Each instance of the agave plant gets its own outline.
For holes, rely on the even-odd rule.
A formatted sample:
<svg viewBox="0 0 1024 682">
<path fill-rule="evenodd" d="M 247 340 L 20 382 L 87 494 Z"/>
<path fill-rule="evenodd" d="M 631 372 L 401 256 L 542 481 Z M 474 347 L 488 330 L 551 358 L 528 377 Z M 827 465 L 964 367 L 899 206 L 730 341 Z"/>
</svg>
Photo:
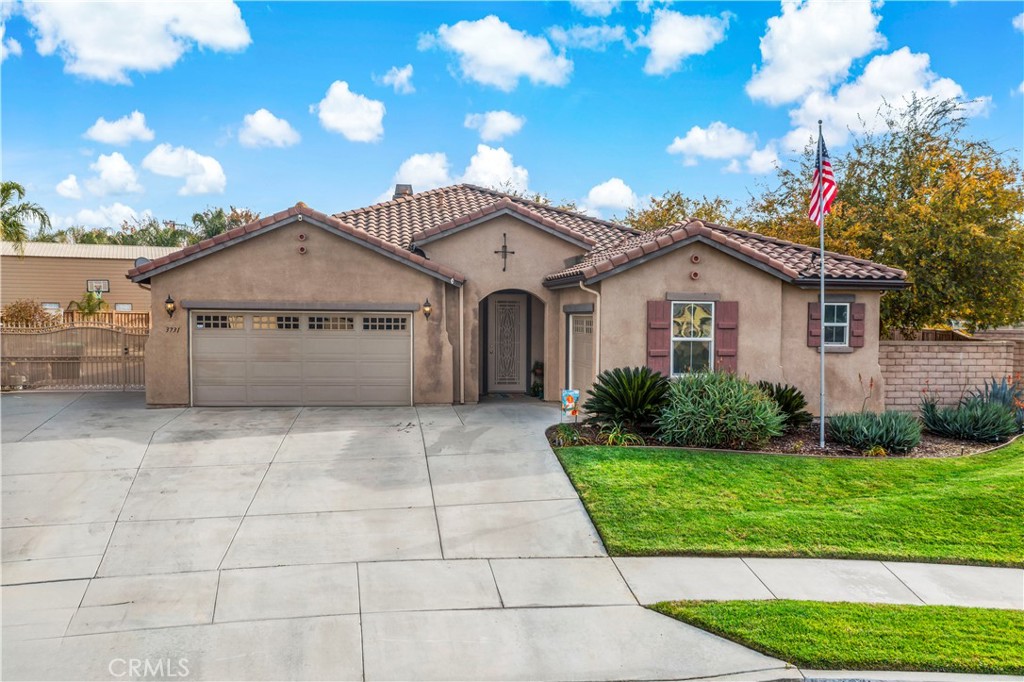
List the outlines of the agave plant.
<svg viewBox="0 0 1024 682">
<path fill-rule="evenodd" d="M 760 381 L 757 386 L 777 403 L 785 419 L 785 429 L 790 430 L 810 424 L 813 418 L 811 414 L 804 409 L 807 405 L 807 401 L 803 393 L 795 386 L 783 384 L 776 384 L 766 381 Z"/>
<path fill-rule="evenodd" d="M 971 390 L 961 403 L 965 404 L 971 400 L 980 400 L 986 403 L 995 403 L 1003 405 L 1012 412 L 1017 424 L 1018 430 L 1024 431 L 1024 382 L 1019 377 L 1015 380 L 1008 376 L 997 379 L 993 378 L 989 381 L 984 382 L 982 388 Z"/>
<path fill-rule="evenodd" d="M 627 367 L 607 370 L 600 373 L 583 406 L 590 419 L 603 423 L 617 423 L 628 430 L 651 427 L 665 403 L 669 382 L 663 375 L 646 367 Z"/>
</svg>

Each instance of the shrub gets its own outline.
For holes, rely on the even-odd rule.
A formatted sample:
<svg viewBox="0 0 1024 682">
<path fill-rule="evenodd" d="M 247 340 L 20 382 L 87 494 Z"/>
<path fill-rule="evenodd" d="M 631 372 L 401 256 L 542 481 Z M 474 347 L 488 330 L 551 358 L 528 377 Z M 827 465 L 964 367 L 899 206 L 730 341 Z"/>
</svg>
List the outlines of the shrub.
<svg viewBox="0 0 1024 682">
<path fill-rule="evenodd" d="M 573 446 L 586 445 L 588 441 L 580 432 L 574 424 L 564 423 L 559 423 L 551 434 L 552 443 L 556 447 L 568 447 Z"/>
<path fill-rule="evenodd" d="M 607 423 L 602 426 L 597 437 L 606 445 L 611 446 L 642 446 L 646 444 L 645 440 L 639 435 L 628 430 L 620 423 Z"/>
<path fill-rule="evenodd" d="M 28 327 L 48 326 L 60 322 L 37 301 L 26 299 L 22 299 L 13 302 L 4 307 L 1 314 L 3 324 L 11 326 Z"/>
<path fill-rule="evenodd" d="M 668 401 L 657 421 L 658 437 L 667 443 L 681 446 L 740 449 L 764 444 L 772 437 L 782 435 L 785 418 L 774 400 L 752 383 L 731 373 L 701 372 L 681 376 L 671 382 L 668 393 Z"/>
<path fill-rule="evenodd" d="M 913 414 L 893 411 L 880 413 L 863 412 L 832 415 L 828 420 L 828 432 L 830 439 L 835 442 L 853 447 L 875 456 L 887 453 L 906 453 L 921 442 L 921 424 Z"/>
<path fill-rule="evenodd" d="M 669 381 L 660 374 L 646 367 L 608 369 L 599 374 L 592 389 L 588 393 L 589 397 L 583 406 L 590 419 L 603 423 L 617 423 L 629 428 L 643 428 L 651 425 L 664 405 Z"/>
<path fill-rule="evenodd" d="M 996 403 L 1001 404 L 1008 408 L 1014 416 L 1019 430 L 1024 432 L 1024 383 L 1019 376 L 1011 382 L 1011 377 L 1007 376 L 1000 379 L 993 378 L 990 382 L 986 381 L 982 388 L 971 391 L 968 399 L 975 398 L 988 403 Z"/>
<path fill-rule="evenodd" d="M 939 407 L 935 400 L 927 398 L 921 402 L 921 412 L 925 427 L 928 431 L 937 435 L 956 439 L 983 442 L 1001 442 L 1016 434 L 1019 430 L 1015 417 L 1009 408 L 999 402 L 988 402 L 976 397 L 969 397 L 957 407 Z"/>
<path fill-rule="evenodd" d="M 807 405 L 807 401 L 803 393 L 794 386 L 782 384 L 776 384 L 766 381 L 759 381 L 758 386 L 762 391 L 776 402 L 785 419 L 785 430 L 791 430 L 810 424 L 813 419 L 812 415 L 804 409 Z"/>
</svg>

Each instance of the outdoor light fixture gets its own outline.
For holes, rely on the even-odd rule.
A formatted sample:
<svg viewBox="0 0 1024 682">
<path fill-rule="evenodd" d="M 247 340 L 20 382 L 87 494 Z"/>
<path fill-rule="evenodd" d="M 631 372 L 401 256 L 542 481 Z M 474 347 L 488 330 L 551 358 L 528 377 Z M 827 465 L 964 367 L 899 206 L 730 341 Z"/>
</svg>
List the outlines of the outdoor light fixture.
<svg viewBox="0 0 1024 682">
<path fill-rule="evenodd" d="M 169 317 L 173 317 L 176 310 L 176 305 L 174 300 L 169 294 L 165 302 L 165 310 Z"/>
<path fill-rule="evenodd" d="M 424 315 L 426 319 L 430 319 L 429 318 L 432 312 L 432 305 L 428 297 L 422 305 L 422 310 Z"/>
</svg>

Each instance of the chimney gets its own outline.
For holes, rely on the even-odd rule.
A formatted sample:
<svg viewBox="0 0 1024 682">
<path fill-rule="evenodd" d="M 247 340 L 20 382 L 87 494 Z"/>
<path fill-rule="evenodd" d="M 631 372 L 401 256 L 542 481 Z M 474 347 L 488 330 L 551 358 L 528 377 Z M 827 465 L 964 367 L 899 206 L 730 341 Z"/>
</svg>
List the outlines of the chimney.
<svg viewBox="0 0 1024 682">
<path fill-rule="evenodd" d="M 395 191 L 393 197 L 396 200 L 405 197 L 409 197 L 413 195 L 413 189 L 411 184 L 396 184 Z"/>
</svg>

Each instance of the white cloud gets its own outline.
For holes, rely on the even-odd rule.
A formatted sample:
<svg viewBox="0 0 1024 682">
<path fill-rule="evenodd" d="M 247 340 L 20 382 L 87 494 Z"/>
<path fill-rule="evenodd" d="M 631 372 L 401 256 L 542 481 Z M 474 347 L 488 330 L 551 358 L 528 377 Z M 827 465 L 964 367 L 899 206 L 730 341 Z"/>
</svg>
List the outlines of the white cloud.
<svg viewBox="0 0 1024 682">
<path fill-rule="evenodd" d="M 511 154 L 501 147 L 493 148 L 483 144 L 479 144 L 475 154 L 471 157 L 470 162 L 459 181 L 487 187 L 506 187 L 523 192 L 528 191 L 528 172 L 524 167 L 515 165 Z"/>
<path fill-rule="evenodd" d="M 782 4 L 782 14 L 768 20 L 768 28 L 760 43 L 762 64 L 745 87 L 750 98 L 777 104 L 796 101 L 809 92 L 825 89 L 846 78 L 853 60 L 886 46 L 885 37 L 876 30 L 881 17 L 873 12 L 870 0 L 835 2 L 827 0 L 785 0 Z"/>
<path fill-rule="evenodd" d="M 586 16 L 591 17 L 606 17 L 618 9 L 621 3 L 620 0 L 569 0 L 572 7 Z"/>
<path fill-rule="evenodd" d="M 299 134 L 286 120 L 276 117 L 268 109 L 262 108 L 252 113 L 245 115 L 243 119 L 243 125 L 238 135 L 239 143 L 247 147 L 286 147 L 296 145 L 301 139 Z"/>
<path fill-rule="evenodd" d="M 447 156 L 443 153 L 420 153 L 411 156 L 403 162 L 392 178 L 391 186 L 375 199 L 377 203 L 393 199 L 394 186 L 400 183 L 411 184 L 414 192 L 430 190 L 451 183 L 450 166 Z"/>
<path fill-rule="evenodd" d="M 780 163 L 775 143 L 770 143 L 763 148 L 754 150 L 746 160 L 745 165 L 748 172 L 752 174 L 765 174 L 773 172 L 777 169 Z"/>
<path fill-rule="evenodd" d="M 621 178 L 614 177 L 591 188 L 582 203 L 589 212 L 599 212 L 603 209 L 610 209 L 617 212 L 623 212 L 638 205 L 639 199 L 632 189 Z"/>
<path fill-rule="evenodd" d="M 147 141 L 154 139 L 154 132 L 146 126 L 145 115 L 136 110 L 130 114 L 113 121 L 108 121 L 101 116 L 85 133 L 83 137 L 103 143 L 122 146 L 136 140 Z"/>
<path fill-rule="evenodd" d="M 5 37 L 6 25 L 2 22 L 6 18 L 0 15 L 0 64 L 11 56 L 22 56 L 22 47 L 19 41 L 11 37 Z"/>
<path fill-rule="evenodd" d="M 411 94 L 415 92 L 415 88 L 412 83 L 413 72 L 414 70 L 412 64 L 408 64 L 400 68 L 396 66 L 391 67 L 387 73 L 380 80 L 381 83 L 393 87 L 394 91 L 399 94 Z"/>
<path fill-rule="evenodd" d="M 80 199 L 82 196 L 82 192 L 77 180 L 76 174 L 69 174 L 66 178 L 56 185 L 55 189 L 60 196 L 71 199 Z"/>
<path fill-rule="evenodd" d="M 119 228 L 123 222 L 139 219 L 145 219 L 152 216 L 152 211 L 148 210 L 139 212 L 131 207 L 115 201 L 114 205 L 102 206 L 96 209 L 83 209 L 71 216 L 55 216 L 52 222 L 60 227 L 81 226 L 89 228 Z"/>
<path fill-rule="evenodd" d="M 346 81 L 335 81 L 329 88 L 324 98 L 316 105 L 312 105 L 310 109 L 317 112 L 322 126 L 327 130 L 341 134 L 350 141 L 363 142 L 374 142 L 380 140 L 384 134 L 383 121 L 386 110 L 383 103 L 352 92 Z"/>
<path fill-rule="evenodd" d="M 589 26 L 575 25 L 569 28 L 558 26 L 553 26 L 548 29 L 548 34 L 553 42 L 562 47 L 603 51 L 610 45 L 617 42 L 626 42 L 624 26 L 595 25 Z"/>
<path fill-rule="evenodd" d="M 723 166 L 722 172 L 729 173 L 741 173 L 743 169 L 742 163 L 737 159 L 732 159 L 724 168 Z"/>
<path fill-rule="evenodd" d="M 100 155 L 95 162 L 90 165 L 90 169 L 98 174 L 84 182 L 87 190 L 96 196 L 104 196 L 110 194 L 124 194 L 141 192 L 143 188 L 138 182 L 137 172 L 119 151 L 108 155 Z"/>
<path fill-rule="evenodd" d="M 897 51 L 872 58 L 858 78 L 841 86 L 833 93 L 814 92 L 809 95 L 798 108 L 789 112 L 794 129 L 785 137 L 785 148 L 800 152 L 817 132 L 817 120 L 822 119 L 825 138 L 830 147 L 847 143 L 850 128 L 873 130 L 881 123 L 875 115 L 885 102 L 898 107 L 915 93 L 919 98 L 962 99 L 965 95 L 963 88 L 952 79 L 940 77 L 930 69 L 930 58 L 928 54 L 911 52 L 906 46 Z M 976 115 L 985 112 L 991 98 L 981 98 L 970 103 L 965 110 L 966 115 Z"/>
<path fill-rule="evenodd" d="M 466 116 L 464 123 L 464 127 L 478 130 L 482 141 L 497 141 L 519 132 L 526 121 L 525 117 L 517 116 L 507 111 L 501 110 L 482 113 L 473 113 Z"/>
<path fill-rule="evenodd" d="M 665 151 L 671 154 L 682 154 L 686 165 L 696 165 L 698 158 L 721 159 L 729 159 L 749 154 L 755 150 L 756 140 L 755 136 L 731 127 L 720 121 L 715 121 L 706 128 L 694 126 L 681 138 L 677 136 Z"/>
<path fill-rule="evenodd" d="M 1019 31 L 1024 32 L 1024 11 L 1013 18 L 1012 24 L 1015 29 Z"/>
<path fill-rule="evenodd" d="M 178 190 L 178 194 L 184 196 L 214 193 L 222 193 L 226 185 L 226 177 L 220 163 L 212 157 L 199 154 L 193 150 L 181 146 L 177 148 L 165 143 L 157 146 L 142 160 L 142 167 L 156 174 L 169 177 L 185 178 L 185 184 Z"/>
<path fill-rule="evenodd" d="M 650 28 L 646 32 L 638 30 L 637 46 L 646 47 L 650 52 L 644 66 L 644 72 L 653 75 L 670 73 L 677 70 L 686 57 L 708 53 L 714 46 L 723 41 L 732 15 L 727 12 L 722 13 L 719 17 L 686 15 L 667 9 L 654 10 L 654 17 Z"/>
<path fill-rule="evenodd" d="M 484 85 L 493 86 L 505 91 L 513 90 L 521 78 L 528 78 L 532 83 L 559 86 L 567 84 L 573 69 L 573 62 L 561 54 L 556 55 L 545 38 L 514 29 L 496 16 L 491 15 L 476 21 L 461 21 L 451 26 L 442 24 L 435 34 L 420 36 L 419 49 L 439 46 L 457 55 L 462 76 Z"/>
<path fill-rule="evenodd" d="M 206 0 L 200 3 L 184 2 L 144 2 L 120 1 L 97 3 L 66 1 L 24 3 L 21 10 L 35 28 L 37 52 L 44 56 L 57 54 L 63 59 L 67 73 L 111 83 L 129 84 L 128 71 L 143 73 L 161 71 L 174 65 L 185 52 L 195 47 L 217 51 L 237 51 L 249 46 L 251 39 L 239 8 L 229 0 Z"/>
</svg>

